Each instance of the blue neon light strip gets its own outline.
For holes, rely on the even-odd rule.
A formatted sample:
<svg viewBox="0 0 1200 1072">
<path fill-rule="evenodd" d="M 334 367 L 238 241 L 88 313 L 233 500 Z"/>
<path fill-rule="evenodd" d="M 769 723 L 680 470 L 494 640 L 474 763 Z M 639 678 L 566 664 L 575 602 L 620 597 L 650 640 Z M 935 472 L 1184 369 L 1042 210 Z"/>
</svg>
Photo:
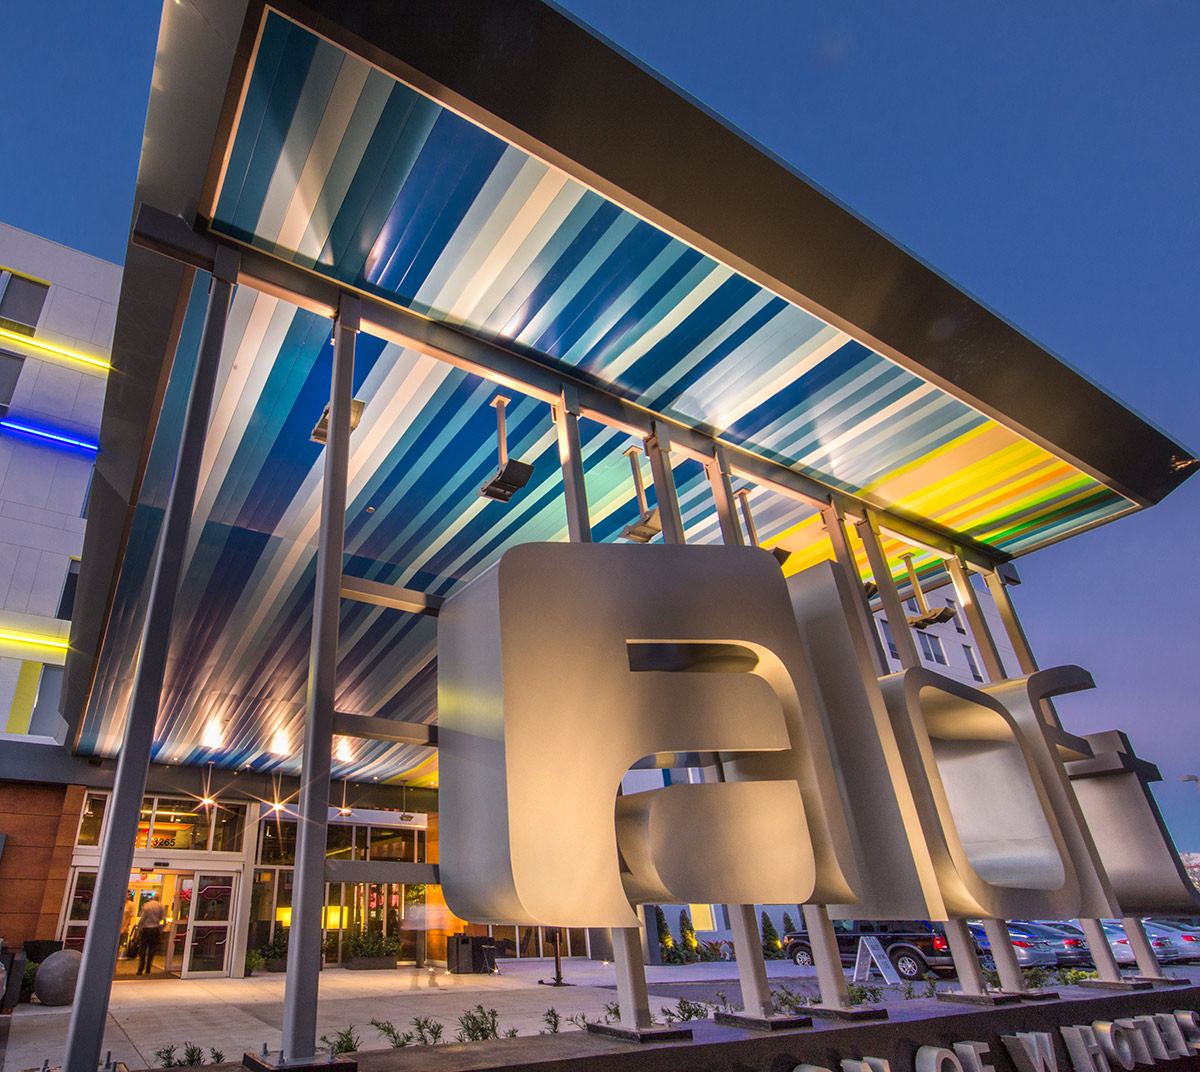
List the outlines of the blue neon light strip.
<svg viewBox="0 0 1200 1072">
<path fill-rule="evenodd" d="M 0 428 L 26 435 L 36 438 L 82 449 L 91 452 L 98 452 L 98 444 L 89 442 L 46 429 L 23 424 L 10 420 L 1 420 Z"/>
</svg>

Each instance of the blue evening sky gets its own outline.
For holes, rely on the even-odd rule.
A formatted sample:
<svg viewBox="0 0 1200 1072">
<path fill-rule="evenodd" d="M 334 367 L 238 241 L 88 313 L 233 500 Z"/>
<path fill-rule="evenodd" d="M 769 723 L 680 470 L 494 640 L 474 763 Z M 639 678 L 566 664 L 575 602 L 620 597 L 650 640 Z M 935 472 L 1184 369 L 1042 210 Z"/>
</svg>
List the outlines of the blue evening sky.
<svg viewBox="0 0 1200 1072">
<path fill-rule="evenodd" d="M 857 212 L 1192 449 L 1200 447 L 1200 374 L 1194 362 L 1200 267 L 1200 66 L 1200 9 L 1190 0 L 1102 0 L 1086 5 L 1049 0 L 983 5 L 937 0 L 894 5 L 878 0 L 567 0 L 572 12 L 741 128 Z M 1155 793 L 1183 851 L 1200 851 L 1200 792 L 1178 776 L 1200 771 L 1197 712 L 1190 674 L 1197 666 L 1197 526 L 1200 522 L 1200 476 L 1157 507 L 1021 560 L 1017 603 L 1042 665 L 1074 662 L 1093 670 L 1098 689 L 1058 703 L 1068 730 L 1126 729 L 1140 754 L 1160 765 L 1165 778 Z M 151 79 L 159 6 L 150 0 L 126 0 L 104 5 L 66 0 L 53 5 L 20 5 L 9 14 L 0 47 L 9 93 L 0 120 L 7 152 L 0 178 L 0 219 L 113 261 L 123 261 L 145 107 Z"/>
</svg>

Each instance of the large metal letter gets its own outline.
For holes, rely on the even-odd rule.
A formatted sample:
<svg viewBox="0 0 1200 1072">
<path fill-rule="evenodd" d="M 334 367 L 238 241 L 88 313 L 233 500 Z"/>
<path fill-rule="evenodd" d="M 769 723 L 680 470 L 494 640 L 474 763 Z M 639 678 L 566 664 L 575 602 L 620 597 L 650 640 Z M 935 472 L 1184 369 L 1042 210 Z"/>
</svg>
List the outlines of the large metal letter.
<svg viewBox="0 0 1200 1072">
<path fill-rule="evenodd" d="M 66 1072 L 95 1072 L 99 1062 L 141 805 L 152 753 L 176 597 L 182 569 L 232 289 L 236 281 L 239 257 L 233 251 L 219 246 L 210 281 L 207 310 L 171 488 L 159 542 L 135 678 L 120 753 L 78 982 L 69 1025 L 63 1067 Z"/>
<path fill-rule="evenodd" d="M 814 893 L 852 901 L 855 871 L 826 736 L 818 718 L 784 581 L 773 556 L 754 548 L 533 544 L 512 548 L 495 566 L 445 601 L 439 619 L 439 717 L 443 800 L 441 873 L 448 904 L 462 918 L 578 926 L 636 926 L 623 878 L 635 885 L 670 883 L 672 896 L 649 900 L 725 903 L 804 901 Z M 643 830 L 654 830 L 655 812 L 689 792 L 693 822 L 674 837 L 694 847 L 695 871 L 675 876 L 620 871 L 616 826 L 619 815 Z M 765 792 L 772 796 L 772 814 L 805 816 L 808 833 L 786 853 L 763 859 L 750 876 L 706 865 L 715 845 L 735 845 L 762 812 L 746 813 L 748 794 Z M 660 752 L 725 751 L 733 782 L 670 787 L 616 800 L 617 786 L 633 763 Z M 780 758 L 765 768 L 755 764 L 767 752 Z"/>
<path fill-rule="evenodd" d="M 355 338 L 359 325 L 357 299 L 344 298 L 333 328 L 333 370 L 316 570 L 312 638 L 309 667 L 306 727 L 299 801 L 299 817 L 292 911 L 282 1028 L 282 1052 L 289 1060 L 311 1058 L 315 1051 L 318 981 L 321 959 L 327 827 L 342 564 L 343 555 Z"/>
</svg>

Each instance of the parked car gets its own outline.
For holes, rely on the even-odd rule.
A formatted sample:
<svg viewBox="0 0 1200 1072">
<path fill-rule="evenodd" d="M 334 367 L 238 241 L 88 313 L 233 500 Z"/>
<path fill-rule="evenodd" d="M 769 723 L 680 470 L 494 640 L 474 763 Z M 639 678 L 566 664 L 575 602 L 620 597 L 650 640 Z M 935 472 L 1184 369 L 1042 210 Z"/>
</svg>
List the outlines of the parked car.
<svg viewBox="0 0 1200 1072">
<path fill-rule="evenodd" d="M 1055 955 L 1057 968 L 1074 968 L 1091 967 L 1092 962 L 1085 938 L 1081 930 L 1078 934 L 1066 933 L 1049 925 L 1024 921 L 1009 922 L 1009 930 L 1019 954 L 1023 942 L 1035 940 L 1046 942 Z"/>
<path fill-rule="evenodd" d="M 928 921 L 874 921 L 834 920 L 833 925 L 841 961 L 845 967 L 855 964 L 861 938 L 865 936 L 877 937 L 900 977 L 909 981 L 922 979 L 929 973 L 954 974 L 954 967 L 948 941 L 937 925 Z M 786 933 L 782 939 L 786 956 L 798 965 L 813 965 L 811 942 L 805 930 Z"/>
<path fill-rule="evenodd" d="M 1136 957 L 1121 923 L 1116 920 L 1102 920 L 1101 924 L 1106 934 L 1118 965 L 1130 965 L 1136 963 Z M 1145 929 L 1156 958 L 1161 963 L 1169 963 L 1179 959 L 1180 955 L 1172 936 L 1155 927 L 1147 926 Z"/>
<path fill-rule="evenodd" d="M 1166 933 L 1175 943 L 1178 955 L 1177 960 L 1189 962 L 1200 960 L 1200 928 L 1183 921 L 1158 918 L 1148 918 L 1142 921 L 1148 932 L 1152 929 Z"/>
<path fill-rule="evenodd" d="M 1129 966 L 1136 963 L 1136 958 L 1120 922 L 1115 920 L 1103 920 L 1101 924 L 1118 966 Z M 1157 959 L 1162 963 L 1173 962 L 1180 959 L 1180 952 L 1172 938 L 1155 924 L 1148 924 L 1146 930 Z M 1084 940 L 1084 934 L 1077 922 L 1061 921 L 1039 921 L 1040 925 L 1054 929 L 1068 936 Z"/>
<path fill-rule="evenodd" d="M 1045 939 L 1026 934 L 1013 933 L 1014 925 L 1010 924 L 1010 934 L 1019 967 L 1033 967 L 1054 968 L 1058 964 L 1055 952 Z M 978 921 L 970 921 L 969 926 L 979 951 L 981 965 L 987 970 L 995 970 L 995 962 L 990 943 L 982 923 Z"/>
</svg>

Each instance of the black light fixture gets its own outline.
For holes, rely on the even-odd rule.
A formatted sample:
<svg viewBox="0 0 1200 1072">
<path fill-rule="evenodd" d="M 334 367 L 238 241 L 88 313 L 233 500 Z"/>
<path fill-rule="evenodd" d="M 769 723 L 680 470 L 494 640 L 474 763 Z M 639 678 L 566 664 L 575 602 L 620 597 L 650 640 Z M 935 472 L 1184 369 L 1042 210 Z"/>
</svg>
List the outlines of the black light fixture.
<svg viewBox="0 0 1200 1072">
<path fill-rule="evenodd" d="M 321 417 L 312 431 L 310 437 L 311 441 L 323 444 L 327 444 L 329 419 L 329 406 L 327 403 Z M 351 399 L 350 430 L 355 430 L 359 424 L 366 402 L 356 399 Z"/>
<path fill-rule="evenodd" d="M 863 590 L 865 598 L 869 601 L 873 599 L 878 593 L 878 585 L 873 581 L 867 581 L 863 583 Z"/>
<path fill-rule="evenodd" d="M 497 415 L 499 467 L 496 476 L 479 489 L 478 494 L 493 500 L 506 503 L 510 501 L 513 495 L 527 484 L 533 472 L 533 465 L 509 458 L 506 441 L 505 408 L 510 399 L 502 395 L 497 395 L 491 403 L 496 409 Z"/>
<path fill-rule="evenodd" d="M 630 459 L 635 493 L 639 509 L 639 516 L 637 520 L 625 528 L 621 535 L 624 539 L 639 543 L 646 544 L 662 531 L 662 527 L 658 508 L 649 508 L 640 467 L 639 458 L 642 448 L 631 446 L 623 452 Z"/>
<path fill-rule="evenodd" d="M 907 617 L 907 622 L 912 628 L 923 629 L 935 624 L 940 624 L 950 621 L 955 617 L 956 609 L 950 605 L 934 610 L 930 609 L 924 595 L 913 561 L 913 553 L 905 553 L 900 556 L 905 563 L 913 595 L 921 611 L 916 615 Z"/>
<path fill-rule="evenodd" d="M 741 504 L 745 525 L 751 546 L 760 547 L 757 531 L 753 519 L 749 502 L 750 489 L 744 488 L 735 493 Z M 770 549 L 770 553 L 774 556 L 781 567 L 791 557 L 791 552 L 778 545 Z"/>
<path fill-rule="evenodd" d="M 907 617 L 908 625 L 918 629 L 923 629 L 931 625 L 949 622 L 955 617 L 956 611 L 953 607 L 947 606 L 934 610 L 930 610 L 923 614 Z"/>
</svg>

